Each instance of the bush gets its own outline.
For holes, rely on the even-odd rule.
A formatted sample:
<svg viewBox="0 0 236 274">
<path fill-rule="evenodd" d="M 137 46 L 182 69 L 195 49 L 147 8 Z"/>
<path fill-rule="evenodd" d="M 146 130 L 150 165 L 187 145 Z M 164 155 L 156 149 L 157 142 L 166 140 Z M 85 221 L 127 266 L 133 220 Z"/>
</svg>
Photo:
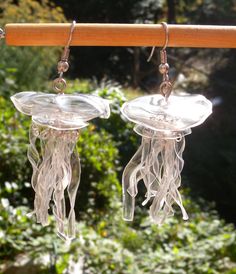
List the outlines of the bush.
<svg viewBox="0 0 236 274">
<path fill-rule="evenodd" d="M 72 242 L 70 246 L 66 245 L 57 238 L 51 227 L 43 228 L 30 220 L 26 215 L 28 210 L 24 208 L 12 208 L 5 199 L 1 201 L 0 240 L 1 247 L 0 260 L 9 259 L 24 251 L 36 267 L 38 262 L 43 261 L 43 257 L 51 258 L 47 264 L 41 264 L 41 273 L 72 273 L 72 269 L 82 268 L 84 273 L 99 273 L 103 274 L 112 273 L 155 273 L 192 274 L 199 273 L 206 274 L 210 273 L 219 274 L 225 273 L 229 274 L 236 273 L 236 246 L 235 242 L 236 234 L 233 226 L 225 224 L 213 211 L 202 212 L 196 205 L 194 211 L 194 216 L 189 222 L 179 221 L 175 218 L 169 220 L 165 225 L 158 227 L 149 223 L 148 219 L 143 219 L 140 227 L 135 229 L 120 220 L 121 210 L 112 215 L 104 215 L 103 219 L 93 228 L 84 222 L 78 222 L 78 237 Z"/>
<path fill-rule="evenodd" d="M 60 52 L 58 47 L 13 47 L 2 45 L 1 47 L 0 85 L 1 86 L 0 95 L 7 97 L 13 93 L 25 90 L 29 90 L 31 89 L 36 90 L 45 89 L 49 76 L 53 70 L 56 76 L 56 64 L 60 57 Z M 17 1 L 9 0 L 1 1 L 0 6 L 0 25 L 3 26 L 7 23 L 37 23 L 56 22 L 61 23 L 66 21 L 61 8 L 53 4 L 47 0 L 38 1 L 34 0 L 21 0 Z"/>
<path fill-rule="evenodd" d="M 27 158 L 26 154 L 28 139 L 28 134 L 29 120 L 15 110 L 11 102 L 7 100 L 0 96 L 0 108 L 2 111 L 0 115 L 1 119 L 0 126 L 0 181 L 2 185 L 5 182 L 14 182 L 18 185 L 20 189 L 24 186 L 25 182 L 29 182 L 30 174 L 30 169 L 28 164 L 27 166 Z M 7 197 L 13 200 L 15 204 L 22 204 L 22 198 L 20 193 L 13 193 L 7 196 Z M 12 197 L 12 194 L 17 196 Z"/>
</svg>

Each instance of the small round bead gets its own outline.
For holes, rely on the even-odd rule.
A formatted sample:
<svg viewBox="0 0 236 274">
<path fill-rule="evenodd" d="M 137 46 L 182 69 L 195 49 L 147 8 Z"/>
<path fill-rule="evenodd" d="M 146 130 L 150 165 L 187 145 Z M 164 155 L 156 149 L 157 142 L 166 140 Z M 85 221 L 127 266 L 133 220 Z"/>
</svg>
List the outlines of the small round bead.
<svg viewBox="0 0 236 274">
<path fill-rule="evenodd" d="M 167 63 L 163 63 L 159 65 L 159 72 L 162 74 L 164 74 L 168 72 L 169 68 L 169 64 Z"/>
<path fill-rule="evenodd" d="M 65 72 L 69 69 L 69 65 L 68 62 L 64 61 L 59 61 L 58 63 L 57 70 L 58 68 L 58 72 Z"/>
</svg>

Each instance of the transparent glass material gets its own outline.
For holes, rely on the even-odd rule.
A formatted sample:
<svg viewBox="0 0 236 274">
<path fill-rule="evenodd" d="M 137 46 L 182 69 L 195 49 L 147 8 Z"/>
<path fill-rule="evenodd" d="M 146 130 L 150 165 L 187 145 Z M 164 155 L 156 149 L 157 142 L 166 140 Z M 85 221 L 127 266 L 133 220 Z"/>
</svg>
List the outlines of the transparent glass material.
<svg viewBox="0 0 236 274">
<path fill-rule="evenodd" d="M 147 191 L 143 205 L 151 203 L 149 213 L 152 220 L 158 224 L 162 224 L 167 217 L 174 215 L 173 205 L 176 204 L 180 207 L 184 221 L 189 218 L 183 206 L 181 196 L 178 189 L 181 184 L 181 172 L 183 168 L 184 162 L 182 155 L 185 147 L 185 135 L 191 134 L 191 128 L 200 124 L 212 113 L 212 104 L 204 97 L 200 95 L 170 96 L 167 101 L 160 95 L 151 95 L 138 98 L 128 102 L 123 105 L 121 110 L 123 114 L 127 119 L 136 123 L 134 128 L 135 132 L 142 136 L 142 143 L 135 154 L 124 169 L 122 180 L 123 194 L 123 218 L 128 221 L 132 221 L 134 216 L 135 198 L 138 192 L 138 182 L 143 181 Z"/>
<path fill-rule="evenodd" d="M 33 168 L 31 183 L 35 192 L 34 209 L 33 213 L 36 215 L 36 220 L 44 226 L 48 224 L 48 211 L 52 203 L 52 211 L 56 221 L 58 234 L 62 239 L 69 240 L 75 237 L 75 216 L 74 207 L 77 190 L 79 186 L 81 170 L 79 157 L 75 147 L 82 127 L 86 126 L 88 121 L 96 117 L 109 118 L 110 112 L 108 101 L 97 96 L 80 94 L 78 95 L 64 95 L 48 94 L 37 92 L 21 92 L 11 97 L 14 104 L 17 109 L 24 114 L 32 116 L 32 122 L 29 135 L 30 143 L 28 149 L 28 158 Z M 65 199 L 65 191 L 67 194 Z"/>
</svg>

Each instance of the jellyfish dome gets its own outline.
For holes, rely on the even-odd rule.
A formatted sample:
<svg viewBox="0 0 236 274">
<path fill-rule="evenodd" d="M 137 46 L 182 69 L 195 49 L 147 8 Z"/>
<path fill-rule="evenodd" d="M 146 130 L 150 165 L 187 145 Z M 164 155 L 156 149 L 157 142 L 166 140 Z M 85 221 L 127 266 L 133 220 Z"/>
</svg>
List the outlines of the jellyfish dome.
<svg viewBox="0 0 236 274">
<path fill-rule="evenodd" d="M 75 215 L 74 208 L 76 195 L 80 180 L 81 169 L 79 156 L 76 150 L 76 143 L 80 133 L 80 129 L 86 126 L 90 120 L 97 117 L 108 118 L 110 114 L 108 101 L 97 96 L 84 94 L 73 95 L 63 94 L 47 94 L 39 92 L 30 91 L 26 91 L 15 94 L 11 98 L 16 108 L 22 113 L 33 117 L 29 135 L 30 143 L 28 149 L 28 158 L 32 165 L 33 171 L 31 182 L 33 188 L 35 192 L 34 209 L 34 213 L 38 222 L 44 226 L 48 224 L 48 211 L 52 203 L 52 211 L 56 221 L 57 231 L 59 236 L 66 240 L 74 238 L 75 234 Z M 65 195 L 65 191 L 67 191 L 68 202 L 66 202 Z M 65 206 L 69 204 L 70 206 L 69 211 Z"/>
<path fill-rule="evenodd" d="M 158 224 L 162 224 L 167 217 L 174 215 L 173 203 L 176 203 L 181 209 L 184 221 L 189 218 L 183 206 L 181 197 L 178 189 L 181 183 L 181 173 L 184 163 L 182 156 L 185 145 L 185 140 L 184 136 L 191 133 L 191 128 L 203 123 L 212 112 L 212 106 L 211 102 L 201 95 L 186 95 L 180 96 L 172 95 L 166 100 L 162 95 L 156 94 L 154 95 L 140 97 L 125 103 L 121 109 L 122 114 L 129 120 L 136 124 L 134 128 L 135 132 L 142 136 L 142 142 L 140 147 L 125 168 L 123 174 L 122 182 L 123 190 L 123 218 L 128 221 L 132 221 L 134 216 L 135 198 L 138 192 L 137 185 L 139 181 L 143 181 L 147 190 L 145 199 L 143 205 L 151 203 L 149 212 L 152 220 Z"/>
<path fill-rule="evenodd" d="M 63 130 L 75 129 L 79 129 L 86 126 L 88 121 L 92 119 L 97 117 L 108 118 L 110 115 L 110 110 L 108 101 L 99 97 L 94 95 L 82 94 L 75 95 L 69 94 L 47 94 L 38 92 L 24 91 L 26 92 L 21 92 L 11 97 L 11 99 L 18 110 L 24 114 L 32 116 L 32 120 L 37 124 L 44 126 L 47 126 L 51 128 Z"/>
</svg>

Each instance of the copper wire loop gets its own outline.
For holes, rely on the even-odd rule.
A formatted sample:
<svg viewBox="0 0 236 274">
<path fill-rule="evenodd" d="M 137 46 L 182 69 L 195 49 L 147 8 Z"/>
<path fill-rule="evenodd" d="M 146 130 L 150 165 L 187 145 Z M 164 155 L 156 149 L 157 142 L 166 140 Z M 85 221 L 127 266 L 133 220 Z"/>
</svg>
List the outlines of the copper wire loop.
<svg viewBox="0 0 236 274">
<path fill-rule="evenodd" d="M 60 78 L 56 78 L 53 82 L 53 86 L 54 90 L 55 90 L 60 93 L 63 93 L 64 89 L 65 90 L 67 83 L 66 85 L 66 80 L 62 78 L 58 77 Z"/>
<path fill-rule="evenodd" d="M 167 54 L 165 49 L 163 49 L 160 51 L 160 55 L 161 63 L 167 63 Z"/>
<path fill-rule="evenodd" d="M 172 85 L 170 81 L 165 81 L 161 83 L 160 88 L 160 93 L 167 99 L 169 97 L 172 90 Z"/>
<path fill-rule="evenodd" d="M 61 56 L 61 60 L 58 63 L 58 71 L 59 77 L 54 80 L 53 82 L 53 86 L 54 90 L 62 94 L 66 87 L 67 86 L 66 81 L 63 77 L 63 73 L 67 71 L 69 67 L 69 65 L 67 62 L 69 57 L 70 49 L 69 49 L 72 38 L 73 33 L 76 25 L 76 21 L 73 21 L 71 25 L 70 30 L 68 41 L 63 51 Z M 63 62 L 66 63 L 63 68 Z"/>
</svg>

